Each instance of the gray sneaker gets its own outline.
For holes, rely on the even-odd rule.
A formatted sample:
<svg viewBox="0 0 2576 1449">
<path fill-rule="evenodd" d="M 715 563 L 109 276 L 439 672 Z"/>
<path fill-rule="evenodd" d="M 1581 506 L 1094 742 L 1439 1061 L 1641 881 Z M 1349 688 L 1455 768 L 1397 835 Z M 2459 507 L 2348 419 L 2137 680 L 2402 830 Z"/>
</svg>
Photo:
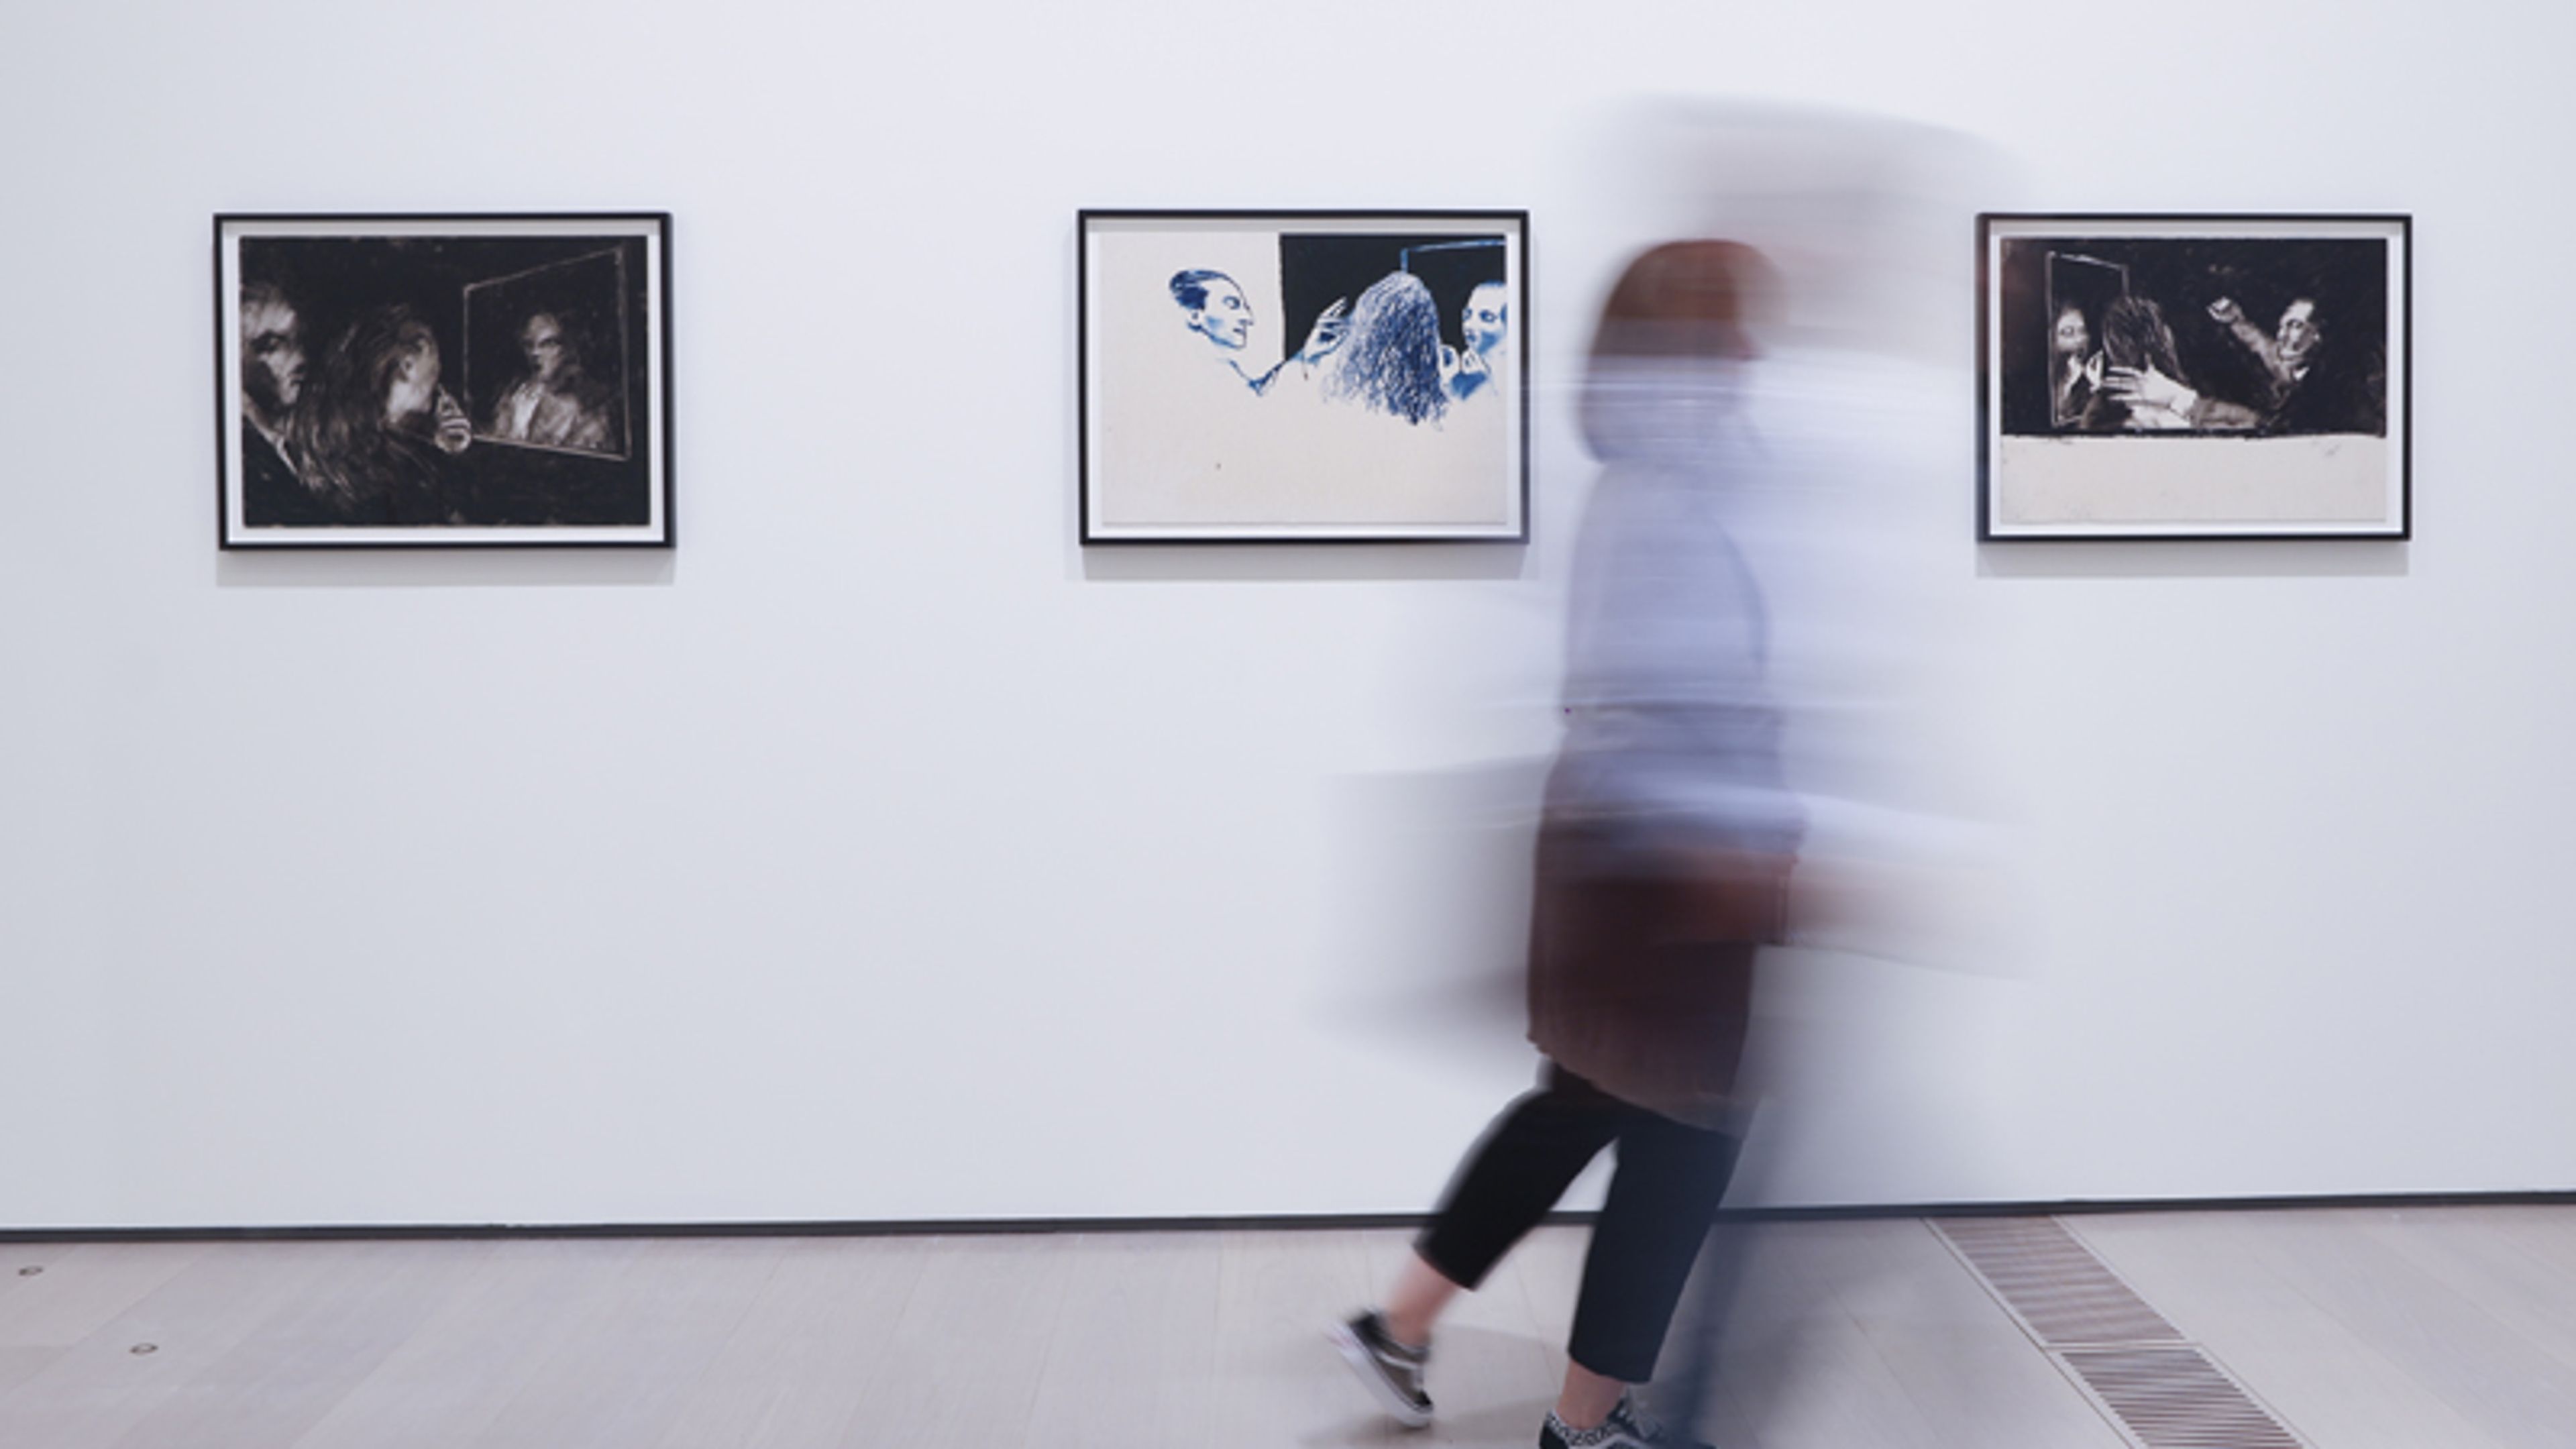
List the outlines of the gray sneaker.
<svg viewBox="0 0 2576 1449">
<path fill-rule="evenodd" d="M 1599 1426 L 1588 1430 L 1576 1430 L 1567 1425 L 1551 1411 L 1546 1418 L 1539 1441 L 1540 1449 L 1713 1449 L 1709 1445 L 1678 1436 L 1640 1409 L 1631 1395 L 1624 1394 Z"/>
<path fill-rule="evenodd" d="M 1423 1428 L 1431 1422 L 1433 1405 L 1422 1384 L 1429 1350 L 1398 1343 L 1387 1331 L 1378 1313 L 1368 1310 L 1329 1330 L 1329 1338 L 1387 1412 L 1407 1428 Z"/>
</svg>

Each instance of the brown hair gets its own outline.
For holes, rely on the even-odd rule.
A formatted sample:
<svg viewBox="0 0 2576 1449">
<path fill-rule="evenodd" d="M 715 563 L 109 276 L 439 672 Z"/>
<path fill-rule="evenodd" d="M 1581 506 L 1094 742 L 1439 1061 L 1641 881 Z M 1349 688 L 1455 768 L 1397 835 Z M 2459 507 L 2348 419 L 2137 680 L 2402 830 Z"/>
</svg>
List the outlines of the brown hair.
<svg viewBox="0 0 2576 1449">
<path fill-rule="evenodd" d="M 1606 300 L 1589 355 L 1582 415 L 1583 431 L 1596 456 L 1608 457 L 1617 450 L 1614 429 L 1596 407 L 1614 383 L 1604 366 L 1618 359 L 1750 358 L 1758 354 L 1747 325 L 1773 314 L 1779 289 L 1777 272 L 1761 253 L 1739 242 L 1704 239 L 1667 242 L 1650 248 L 1630 262 Z"/>
<path fill-rule="evenodd" d="M 1592 350 L 1594 361 L 1610 355 L 1750 357 L 1756 353 L 1746 329 L 1758 312 L 1767 312 L 1776 290 L 1776 276 L 1769 262 L 1750 246 L 1720 239 L 1663 242 L 1633 259 L 1606 300 Z"/>
<path fill-rule="evenodd" d="M 372 308 L 357 319 L 324 351 L 317 375 L 307 381 L 290 439 L 299 478 L 316 493 L 336 497 L 344 507 L 382 499 L 401 464 L 389 442 L 384 414 L 396 370 L 408 356 L 438 350 L 434 332 L 408 305 L 389 305 Z"/>
</svg>

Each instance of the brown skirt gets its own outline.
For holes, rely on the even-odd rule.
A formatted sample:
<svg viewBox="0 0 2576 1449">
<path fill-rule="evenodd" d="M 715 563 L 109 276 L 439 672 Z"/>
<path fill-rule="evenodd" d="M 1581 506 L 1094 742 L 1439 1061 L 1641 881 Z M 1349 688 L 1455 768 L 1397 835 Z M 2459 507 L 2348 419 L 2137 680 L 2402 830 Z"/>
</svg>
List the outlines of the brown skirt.
<svg viewBox="0 0 2576 1449">
<path fill-rule="evenodd" d="M 1551 821 L 1542 824 L 1537 853 L 1528 978 L 1531 1040 L 1548 1058 L 1615 1097 L 1696 1127 L 1719 1126 L 1730 1108 L 1747 1037 L 1758 940 L 1711 939 L 1711 894 L 1721 885 L 1677 870 L 1621 869 L 1595 827 Z"/>
</svg>

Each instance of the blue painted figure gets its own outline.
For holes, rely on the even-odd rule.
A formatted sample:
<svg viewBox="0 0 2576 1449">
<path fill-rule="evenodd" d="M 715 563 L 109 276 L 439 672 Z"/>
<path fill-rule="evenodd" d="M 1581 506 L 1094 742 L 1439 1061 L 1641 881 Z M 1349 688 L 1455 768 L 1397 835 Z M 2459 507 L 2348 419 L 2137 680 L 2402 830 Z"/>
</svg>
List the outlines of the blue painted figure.
<svg viewBox="0 0 2576 1449">
<path fill-rule="evenodd" d="M 1243 364 L 1257 320 L 1249 300 L 1235 280 L 1222 271 L 1194 267 L 1175 274 L 1168 285 L 1175 302 L 1183 309 L 1188 329 L 1206 338 L 1226 365 L 1256 395 L 1265 395 L 1290 362 L 1310 367 L 1335 351 L 1343 342 L 1348 301 L 1339 299 L 1320 315 L 1300 351 L 1256 374 Z"/>
<path fill-rule="evenodd" d="M 1437 306 L 1427 286 L 1417 277 L 1394 271 L 1366 289 L 1350 316 L 1348 332 L 1323 380 L 1323 394 L 1329 399 L 1358 401 L 1370 410 L 1394 415 L 1414 424 L 1441 418 L 1449 402 L 1443 387 Z"/>
<path fill-rule="evenodd" d="M 1494 379 L 1499 350 L 1509 327 L 1508 290 L 1499 282 L 1485 282 L 1474 288 L 1461 312 L 1462 349 L 1441 348 L 1442 385 L 1451 401 L 1463 401 L 1487 390 Z"/>
</svg>

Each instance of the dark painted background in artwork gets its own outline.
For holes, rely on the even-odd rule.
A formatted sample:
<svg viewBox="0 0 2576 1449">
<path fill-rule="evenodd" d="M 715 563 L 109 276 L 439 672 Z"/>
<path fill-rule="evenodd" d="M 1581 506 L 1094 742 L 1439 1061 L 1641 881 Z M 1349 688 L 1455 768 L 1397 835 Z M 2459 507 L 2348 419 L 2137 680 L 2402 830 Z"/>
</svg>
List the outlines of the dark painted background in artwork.
<svg viewBox="0 0 2576 1449">
<path fill-rule="evenodd" d="M 2126 238 L 2071 235 L 2004 238 L 2000 263 L 2000 404 L 2002 431 L 2029 436 L 2089 430 L 2053 417 L 2050 363 L 2057 309 L 2072 304 L 2085 314 L 2093 348 L 2103 344 L 2104 312 L 2120 293 L 2153 301 L 2171 330 L 2183 383 L 2207 396 L 2262 411 L 2262 423 L 2234 435 L 2386 434 L 2389 246 L 2380 238 Z M 2253 326 L 2269 334 L 2293 300 L 2311 299 L 2322 336 L 2306 375 L 2286 401 L 2273 394 L 2257 357 L 2207 310 L 2221 297 L 2233 299 Z M 2141 437 L 2194 435 L 2186 432 L 2136 432 Z"/>
<path fill-rule="evenodd" d="M 1392 272 L 1408 270 L 1425 283 L 1437 304 L 1443 342 L 1454 349 L 1463 345 L 1460 316 L 1469 295 L 1479 283 L 1506 281 L 1506 251 L 1503 237 L 1495 234 L 1433 234 L 1413 235 L 1284 233 L 1279 237 L 1282 302 L 1285 319 L 1281 346 L 1292 351 L 1303 343 L 1318 316 L 1336 300 L 1356 301 L 1367 288 Z"/>
<path fill-rule="evenodd" d="M 301 319 L 309 376 L 331 345 L 373 308 L 408 306 L 437 335 L 442 385 L 467 409 L 478 438 L 466 451 L 438 462 L 454 504 L 452 523 L 480 526 L 629 526 L 649 523 L 652 499 L 649 449 L 641 422 L 650 415 L 643 345 L 649 278 L 643 239 L 630 236 L 551 236 L 540 238 L 462 237 L 242 238 L 239 259 L 243 284 L 268 283 L 283 291 Z M 557 312 L 587 371 L 607 386 L 616 446 L 606 450 L 547 449 L 491 439 L 486 425 L 497 399 L 525 369 L 514 332 L 538 306 Z M 607 253 L 618 265 L 576 264 Z M 469 292 L 477 298 L 473 327 L 468 326 Z M 249 517 L 246 524 L 308 521 Z"/>
</svg>

